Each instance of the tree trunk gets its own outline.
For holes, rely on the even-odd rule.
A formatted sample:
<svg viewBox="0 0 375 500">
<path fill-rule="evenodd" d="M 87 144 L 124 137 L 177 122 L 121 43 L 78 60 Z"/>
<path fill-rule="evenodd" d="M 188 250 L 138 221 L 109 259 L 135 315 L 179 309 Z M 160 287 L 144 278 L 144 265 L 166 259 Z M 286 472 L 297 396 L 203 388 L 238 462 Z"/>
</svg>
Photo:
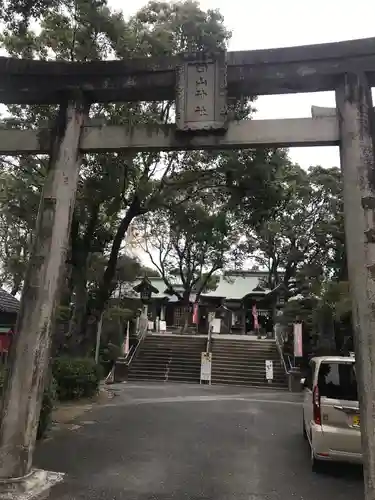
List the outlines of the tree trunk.
<svg viewBox="0 0 375 500">
<path fill-rule="evenodd" d="M 87 305 L 87 296 L 88 298 L 86 283 L 85 279 L 78 280 L 74 289 L 75 293 L 75 301 L 71 318 L 70 317 L 69 326 L 67 334 L 67 343 L 69 352 L 73 354 L 83 354 L 79 346 L 82 328 L 85 317 Z"/>
<path fill-rule="evenodd" d="M 92 249 L 91 244 L 97 225 L 99 213 L 100 202 L 96 202 L 91 208 L 91 214 L 83 237 L 80 241 L 79 234 L 79 225 L 77 220 L 74 229 L 74 234 L 72 233 L 72 279 L 74 286 L 75 298 L 72 316 L 69 323 L 69 327 L 67 335 L 68 341 L 68 348 L 71 353 L 84 355 L 88 354 L 85 350 L 85 324 L 88 298 L 87 287 L 87 276 L 89 263 L 89 259 Z"/>
<path fill-rule="evenodd" d="M 141 213 L 140 200 L 135 196 L 125 216 L 122 220 L 117 230 L 115 237 L 113 241 L 110 255 L 107 266 L 104 273 L 102 281 L 98 289 L 90 297 L 83 325 L 85 336 L 89 340 L 90 344 L 95 341 L 95 334 L 98 321 L 110 298 L 112 291 L 113 280 L 115 276 L 119 252 L 121 247 L 121 244 L 130 225 L 134 218 Z"/>
<path fill-rule="evenodd" d="M 20 291 L 21 287 L 21 280 L 17 280 L 17 282 L 14 282 L 11 291 L 11 295 L 15 296 Z"/>
<path fill-rule="evenodd" d="M 188 294 L 184 291 L 182 303 L 183 320 L 181 329 L 180 334 L 184 334 L 188 332 L 189 322 L 191 313 L 190 302 L 190 293 Z"/>
<path fill-rule="evenodd" d="M 4 480 L 23 477 L 32 471 L 32 461 L 45 382 L 48 374 L 53 322 L 66 258 L 72 213 L 73 213 L 80 166 L 79 150 L 82 127 L 89 108 L 79 103 L 71 102 L 61 106 L 55 129 L 51 132 L 52 143 L 49 169 L 39 208 L 36 226 L 36 235 L 25 280 L 14 340 L 11 351 L 9 368 L 0 410 L 1 419 L 0 428 L 0 478 Z"/>
</svg>

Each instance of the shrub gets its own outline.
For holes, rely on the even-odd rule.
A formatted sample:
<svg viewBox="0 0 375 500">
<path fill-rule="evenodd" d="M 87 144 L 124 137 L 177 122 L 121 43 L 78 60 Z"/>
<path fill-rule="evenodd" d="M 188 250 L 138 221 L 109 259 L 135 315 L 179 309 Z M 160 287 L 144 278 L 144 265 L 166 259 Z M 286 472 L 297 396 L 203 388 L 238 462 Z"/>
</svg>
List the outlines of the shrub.
<svg viewBox="0 0 375 500">
<path fill-rule="evenodd" d="M 89 358 L 74 358 L 65 356 L 54 359 L 53 366 L 53 375 L 57 384 L 57 395 L 59 400 L 70 400 L 85 397 L 91 397 L 97 394 L 99 389 L 99 384 L 102 377 L 102 371 L 101 367 L 97 365 L 93 359 Z"/>
<path fill-rule="evenodd" d="M 44 392 L 43 397 L 41 410 L 39 419 L 39 423 L 37 431 L 37 439 L 39 440 L 43 438 L 49 429 L 51 425 L 52 417 L 52 412 L 56 398 L 56 383 L 52 377 L 49 383 Z M 5 378 L 5 370 L 0 368 L 0 398 L 1 396 Z"/>
</svg>

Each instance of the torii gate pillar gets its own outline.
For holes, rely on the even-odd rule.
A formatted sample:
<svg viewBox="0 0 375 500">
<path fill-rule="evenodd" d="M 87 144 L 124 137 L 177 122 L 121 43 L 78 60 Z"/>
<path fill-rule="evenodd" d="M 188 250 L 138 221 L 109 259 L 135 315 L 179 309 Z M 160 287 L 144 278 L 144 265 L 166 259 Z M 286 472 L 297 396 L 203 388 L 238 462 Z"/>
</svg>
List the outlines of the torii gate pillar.
<svg viewBox="0 0 375 500">
<path fill-rule="evenodd" d="M 374 149 L 374 114 L 370 86 L 364 74 L 346 74 L 336 93 L 336 101 L 340 131 L 340 153 L 344 187 L 344 204 L 346 243 L 349 276 L 353 307 L 353 322 L 359 394 L 362 442 L 364 461 L 365 485 L 365 500 L 375 500 L 375 410 L 374 406 L 375 396 L 375 172 Z"/>
<path fill-rule="evenodd" d="M 53 322 L 61 277 L 64 271 L 66 251 L 68 247 L 70 227 L 74 207 L 80 163 L 79 158 L 79 144 L 85 113 L 82 103 L 70 102 L 61 106 L 55 129 L 52 138 L 50 164 L 39 208 L 32 252 L 24 285 L 14 341 L 11 351 L 9 372 L 7 376 L 1 409 L 0 436 L 0 498 L 21 498 L 26 491 L 31 499 L 33 488 L 42 489 L 55 482 L 59 479 L 57 474 L 48 474 L 43 471 L 32 471 L 32 460 L 45 382 L 48 372 Z"/>
</svg>

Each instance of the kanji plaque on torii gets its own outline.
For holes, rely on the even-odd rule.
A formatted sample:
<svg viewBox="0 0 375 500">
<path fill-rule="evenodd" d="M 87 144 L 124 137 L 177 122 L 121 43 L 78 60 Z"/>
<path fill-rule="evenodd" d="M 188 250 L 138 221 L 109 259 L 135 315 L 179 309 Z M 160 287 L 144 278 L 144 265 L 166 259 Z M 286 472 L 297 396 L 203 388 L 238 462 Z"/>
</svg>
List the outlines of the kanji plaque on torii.
<svg viewBox="0 0 375 500">
<path fill-rule="evenodd" d="M 198 53 L 183 55 L 181 64 L 177 68 L 176 109 L 176 126 L 179 131 L 204 131 L 225 130 L 227 126 L 227 104 L 226 81 L 226 53 L 222 51 L 214 54 Z"/>
</svg>

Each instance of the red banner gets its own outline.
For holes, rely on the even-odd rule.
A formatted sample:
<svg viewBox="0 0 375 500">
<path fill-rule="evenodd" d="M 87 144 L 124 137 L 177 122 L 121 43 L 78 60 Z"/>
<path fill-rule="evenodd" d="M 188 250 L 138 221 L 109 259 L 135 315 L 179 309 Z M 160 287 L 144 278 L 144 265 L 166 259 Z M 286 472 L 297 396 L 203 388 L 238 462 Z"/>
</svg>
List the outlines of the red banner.
<svg viewBox="0 0 375 500">
<path fill-rule="evenodd" d="M 252 313 L 254 321 L 254 329 L 257 330 L 259 329 L 258 314 L 257 309 L 255 303 L 252 308 Z"/>
<path fill-rule="evenodd" d="M 294 340 L 294 356 L 297 357 L 302 357 L 303 355 L 303 345 L 302 328 L 302 324 L 300 323 L 295 323 L 293 328 Z"/>
<path fill-rule="evenodd" d="M 192 320 L 193 324 L 198 324 L 198 303 L 194 303 L 193 308 L 193 315 Z"/>
</svg>

